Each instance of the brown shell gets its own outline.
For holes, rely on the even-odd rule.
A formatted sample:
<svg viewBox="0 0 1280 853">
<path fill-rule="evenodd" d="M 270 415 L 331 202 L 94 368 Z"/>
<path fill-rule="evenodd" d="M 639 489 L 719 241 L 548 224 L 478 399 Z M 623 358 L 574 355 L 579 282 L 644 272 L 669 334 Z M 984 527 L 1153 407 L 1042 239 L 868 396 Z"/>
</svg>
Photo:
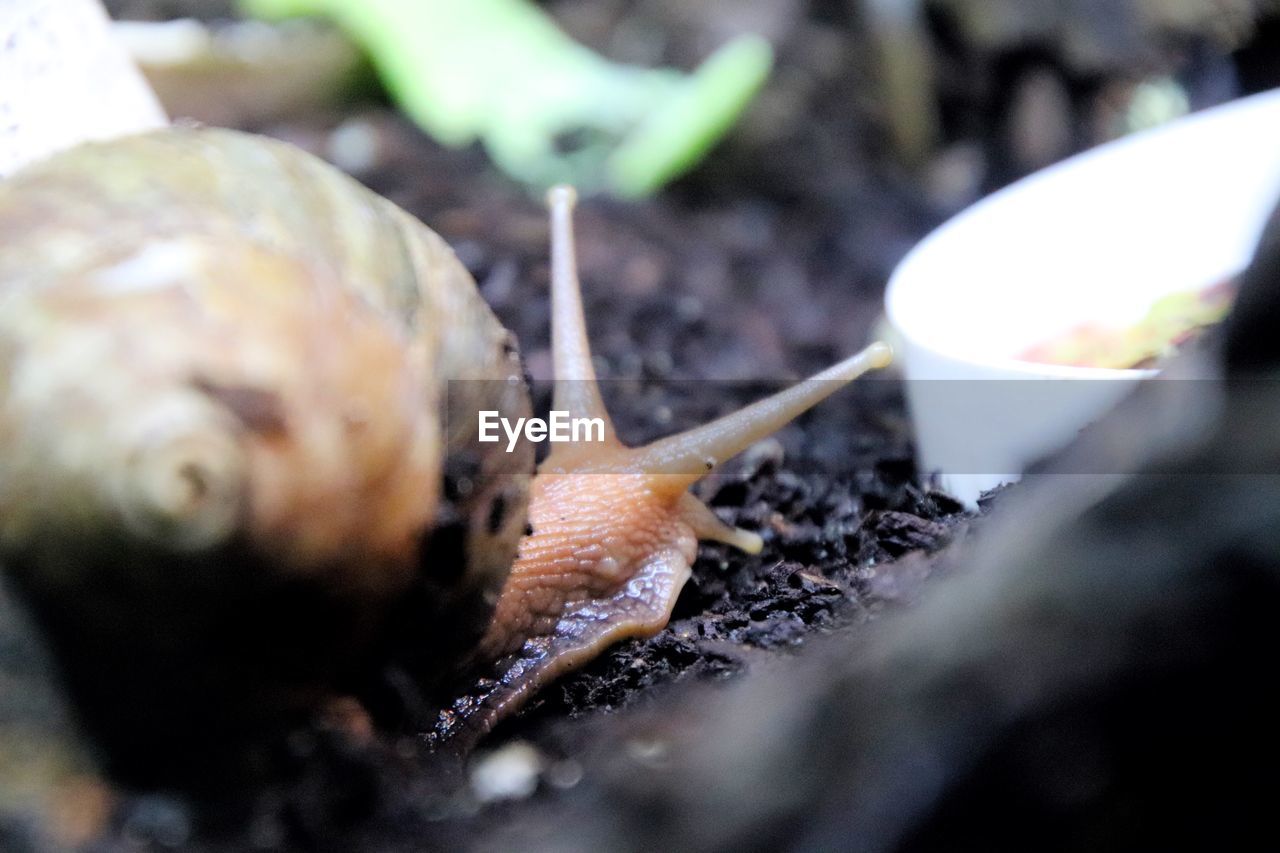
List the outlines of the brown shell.
<svg viewBox="0 0 1280 853">
<path fill-rule="evenodd" d="M 0 186 L 0 560 L 35 601 L 42 620 L 87 668 L 123 670 L 71 679 L 92 703 L 114 690 L 147 690 L 179 644 L 213 656 L 202 677 L 227 682 L 191 688 L 208 696 L 248 678 L 279 696 L 253 695 L 253 704 L 293 703 L 338 675 L 384 626 L 387 605 L 414 589 L 428 635 L 425 667 L 444 669 L 483 627 L 523 532 L 532 451 L 475 442 L 477 408 L 523 417 L 530 407 L 514 343 L 480 298 L 470 276 L 438 234 L 319 160 L 286 144 L 232 131 L 180 128 L 79 147 L 29 168 Z M 122 644 L 99 654 L 106 637 Z"/>
</svg>

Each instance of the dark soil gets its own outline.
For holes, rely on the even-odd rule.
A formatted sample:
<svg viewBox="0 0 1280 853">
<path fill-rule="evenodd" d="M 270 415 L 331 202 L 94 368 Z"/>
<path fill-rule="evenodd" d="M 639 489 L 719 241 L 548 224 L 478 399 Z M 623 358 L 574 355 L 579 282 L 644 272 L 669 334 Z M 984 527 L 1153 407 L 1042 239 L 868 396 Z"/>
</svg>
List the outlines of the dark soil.
<svg viewBox="0 0 1280 853">
<path fill-rule="evenodd" d="M 919 487 L 900 382 L 891 376 L 862 380 L 700 483 L 698 491 L 729 522 L 763 533 L 766 549 L 754 558 L 717 544 L 704 544 L 669 627 L 650 640 L 624 642 L 544 692 L 485 742 L 484 749 L 521 738 L 565 762 L 591 744 L 592 719 L 638 703 L 659 702 L 673 683 L 733 677 L 767 658 L 794 654 L 807 638 L 866 620 L 887 603 L 909 599 L 932 569 L 929 556 L 967 529 L 970 518 L 953 498 Z M 882 285 L 893 262 L 934 220 L 917 200 L 885 184 L 849 206 L 753 197 L 716 198 L 687 183 L 659 201 L 635 205 L 590 199 L 579 207 L 578 236 L 587 319 L 607 402 L 623 440 L 640 442 L 710 420 L 862 346 L 879 314 Z M 479 152 L 443 152 L 386 110 L 360 116 L 376 131 L 382 156 L 363 181 L 428 222 L 454 246 L 503 322 L 518 335 L 542 408 L 549 404 L 548 235 L 542 206 L 492 174 Z M 372 830 L 390 848 L 461 838 L 511 810 L 500 805 L 474 815 L 475 803 L 441 796 L 458 778 L 441 779 L 412 737 L 397 743 L 389 735 L 359 747 L 324 722 L 286 747 L 294 776 L 255 797 L 248 814 L 238 812 L 213 834 L 234 848 L 249 841 L 315 841 Z M 324 154 L 329 121 L 266 129 Z M 148 798 L 128 834 L 152 837 L 177 818 Z"/>
<path fill-rule="evenodd" d="M 589 198 L 578 208 L 578 240 L 586 313 L 606 400 L 623 440 L 637 443 L 709 420 L 861 347 L 880 313 L 883 287 L 896 260 L 949 211 L 919 175 L 909 176 L 886 155 L 873 109 L 855 93 L 866 91 L 856 34 L 849 31 L 845 3 L 814 3 L 811 14 L 779 37 L 783 62 L 796 69 L 707 165 L 651 202 L 629 204 Z M 938 552 L 969 529 L 972 519 L 952 498 L 920 487 L 900 382 L 891 375 L 860 381 L 711 477 L 697 488 L 725 520 L 763 533 L 766 550 L 755 558 L 705 543 L 670 625 L 651 640 L 625 642 L 547 690 L 482 745 L 486 749 L 520 738 L 568 768 L 614 711 L 663 702 L 674 684 L 733 678 L 764 661 L 794 654 L 809 638 L 863 623 L 884 608 L 909 603 L 939 564 Z M 441 795 L 458 776 L 441 781 L 414 739 L 380 735 L 357 745 L 341 725 L 330 722 L 300 733 L 285 747 L 292 776 L 253 796 L 247 811 L 224 814 L 211 834 L 217 849 L 290 844 L 416 849 L 463 842 L 479 827 L 509 822 L 548 799 L 572 795 L 572 772 L 522 805 L 481 805 Z M 540 204 L 493 173 L 480 151 L 444 152 L 385 107 L 260 129 L 326 156 L 334 127 L 359 121 L 376 136 L 377 162 L 356 177 L 421 218 L 452 244 L 504 324 L 516 333 L 545 410 L 550 372 L 545 214 Z M 150 797 L 138 801 L 121 836 L 156 843 L 186 839 L 188 823 L 180 804 Z M 703 52 L 695 39 L 653 59 L 682 62 Z M 785 119 L 786 131 L 761 132 L 789 98 L 799 105 Z M 591 19 L 574 34 L 592 39 Z"/>
<path fill-rule="evenodd" d="M 634 444 L 710 420 L 862 346 L 879 314 L 883 282 L 893 261 L 885 244 L 906 249 L 930 220 L 909 198 L 884 186 L 849 209 L 802 203 L 786 206 L 767 198 L 708 199 L 690 186 L 661 201 L 635 205 L 590 200 L 579 209 L 578 229 L 586 314 L 607 403 L 623 439 Z M 626 704 L 636 690 L 692 673 L 722 676 L 742 668 L 754 649 L 776 651 L 795 645 L 808 633 L 847 622 L 873 605 L 866 597 L 875 567 L 913 551 L 938 549 L 966 519 L 953 499 L 918 488 L 900 383 L 879 377 L 842 392 L 772 440 L 759 445 L 698 488 L 725 520 L 764 533 L 767 551 L 749 558 L 723 546 L 705 545 L 670 627 L 652 641 L 625 644 L 579 675 L 569 678 L 522 715 L 544 719 Z M 484 174 L 479 161 L 433 151 L 394 122 L 378 125 L 407 148 L 365 180 L 437 228 L 457 248 L 504 324 L 516 332 L 545 408 L 550 370 L 545 211 Z M 411 168 L 422 177 L 406 188 L 403 174 Z M 877 245 L 876 251 L 855 252 L 857 243 Z M 460 175 L 460 163 L 480 173 Z"/>
</svg>

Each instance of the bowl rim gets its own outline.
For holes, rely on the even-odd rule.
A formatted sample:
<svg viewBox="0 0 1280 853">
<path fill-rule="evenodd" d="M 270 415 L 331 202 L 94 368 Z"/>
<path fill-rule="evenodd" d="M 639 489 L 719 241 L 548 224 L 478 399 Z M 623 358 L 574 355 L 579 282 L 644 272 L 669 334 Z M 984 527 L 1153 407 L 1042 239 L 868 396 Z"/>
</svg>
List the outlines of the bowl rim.
<svg viewBox="0 0 1280 853">
<path fill-rule="evenodd" d="M 1185 128 L 1220 121 L 1238 112 L 1247 112 L 1263 102 L 1274 101 L 1280 106 L 1280 87 L 1234 100 L 1181 117 L 1166 124 L 1101 144 L 1034 172 L 980 199 L 943 222 L 909 250 L 894 268 L 885 290 L 885 314 L 894 332 L 906 343 L 953 361 L 1024 378 L 1069 379 L 1116 379 L 1139 380 L 1159 376 L 1158 368 L 1114 368 L 1053 364 L 1029 361 L 1010 356 L 991 357 L 966 354 L 942 347 L 914 332 L 909 321 L 910 311 L 904 308 L 902 295 L 904 278 L 909 278 L 917 258 L 932 251 L 935 244 L 949 237 L 956 228 L 962 228 L 994 206 L 1005 204 L 1008 197 L 1025 193 L 1028 189 L 1094 162 L 1171 135 L 1182 134 Z M 1231 275 L 1237 275 L 1243 270 L 1234 270 Z M 908 314 L 908 322 L 904 322 L 904 313 Z"/>
</svg>

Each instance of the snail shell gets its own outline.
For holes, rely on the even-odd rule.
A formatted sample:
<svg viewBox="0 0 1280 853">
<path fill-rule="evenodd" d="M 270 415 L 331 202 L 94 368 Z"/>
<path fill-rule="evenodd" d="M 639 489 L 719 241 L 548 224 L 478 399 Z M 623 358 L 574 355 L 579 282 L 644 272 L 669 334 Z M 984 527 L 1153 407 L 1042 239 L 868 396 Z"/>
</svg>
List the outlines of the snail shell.
<svg viewBox="0 0 1280 853">
<path fill-rule="evenodd" d="M 152 751 L 182 703 L 181 726 L 233 729 L 278 707 L 302 707 L 365 652 L 390 603 L 417 586 L 418 621 L 437 636 L 426 644 L 442 672 L 482 632 L 524 529 L 532 450 L 475 442 L 476 418 L 446 418 L 446 411 L 493 409 L 512 419 L 529 414 L 529 400 L 514 342 L 482 301 L 469 274 L 439 236 L 387 201 L 293 146 L 230 130 L 176 128 L 75 148 L 22 171 L 0 187 L 0 555 L 73 670 L 70 687 L 103 737 L 117 745 L 146 737 Z M 209 659 L 196 676 L 179 662 Z M 215 697 L 238 697 L 243 706 L 226 707 Z M 109 701 L 133 689 L 138 702 Z"/>
</svg>

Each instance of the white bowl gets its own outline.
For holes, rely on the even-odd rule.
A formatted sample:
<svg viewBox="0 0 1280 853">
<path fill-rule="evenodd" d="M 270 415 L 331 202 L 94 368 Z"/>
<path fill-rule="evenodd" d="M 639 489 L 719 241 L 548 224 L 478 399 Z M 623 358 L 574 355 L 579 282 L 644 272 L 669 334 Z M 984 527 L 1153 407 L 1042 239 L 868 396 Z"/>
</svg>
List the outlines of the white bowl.
<svg viewBox="0 0 1280 853">
<path fill-rule="evenodd" d="M 892 275 L 886 295 L 887 316 L 895 335 L 914 423 L 922 476 L 938 473 L 941 487 L 972 506 L 981 492 L 1017 478 L 1027 464 L 1061 447 L 1152 371 L 1057 366 L 1019 361 L 1018 353 L 1088 321 L 1122 325 L 1141 319 L 1154 301 L 1168 293 L 1198 289 L 1233 276 L 1246 265 L 1268 214 L 1280 198 L 1280 89 L 1194 115 L 1086 152 L 1024 179 L 979 202 L 937 229 L 909 253 Z M 1038 386 L 1004 380 L 1042 380 Z"/>
</svg>

